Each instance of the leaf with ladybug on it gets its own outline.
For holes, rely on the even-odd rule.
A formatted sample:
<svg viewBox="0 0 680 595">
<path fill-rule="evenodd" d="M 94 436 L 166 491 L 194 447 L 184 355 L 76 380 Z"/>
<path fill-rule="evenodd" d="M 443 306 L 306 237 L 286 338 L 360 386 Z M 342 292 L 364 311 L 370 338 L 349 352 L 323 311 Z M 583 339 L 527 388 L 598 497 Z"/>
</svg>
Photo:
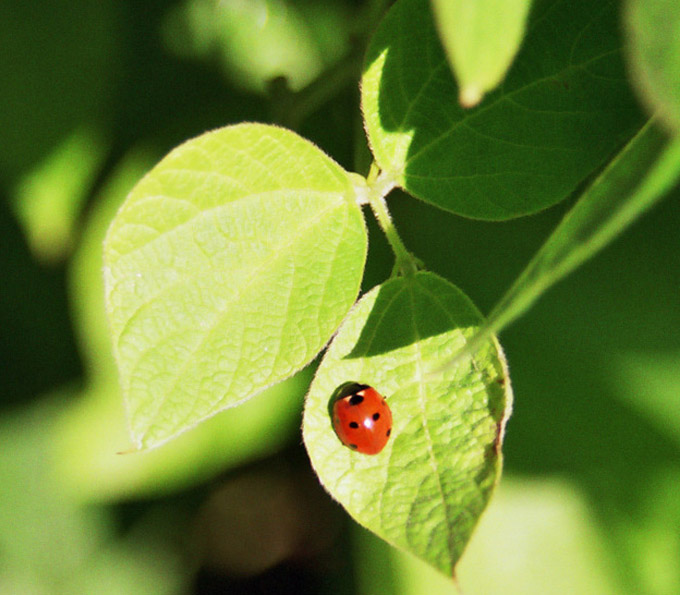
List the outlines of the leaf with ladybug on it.
<svg viewBox="0 0 680 595">
<path fill-rule="evenodd" d="M 450 576 L 496 484 L 501 468 L 501 445 L 505 422 L 510 410 L 511 396 L 504 356 L 494 338 L 472 356 L 448 368 L 442 364 L 450 362 L 483 323 L 483 317 L 465 295 L 447 281 L 431 273 L 422 272 L 408 277 L 391 279 L 362 298 L 344 322 L 321 363 L 306 400 L 303 428 L 304 440 L 314 469 L 327 490 L 342 504 L 354 519 L 393 545 L 405 549 Z M 391 434 L 386 440 L 364 430 L 355 450 L 343 423 L 372 416 L 377 405 L 379 413 L 391 412 Z M 359 404 L 357 414 L 334 406 L 339 402 L 347 404 L 356 395 L 369 396 L 370 407 Z M 389 398 L 382 409 L 381 395 Z M 376 454 L 367 454 L 361 450 L 377 450 Z"/>
<path fill-rule="evenodd" d="M 367 248 L 367 235 L 361 208 L 357 203 L 353 177 L 313 144 L 285 129 L 259 124 L 240 124 L 208 132 L 174 149 L 136 185 L 112 222 L 105 241 L 106 300 L 115 354 L 127 407 L 131 439 L 137 448 L 155 448 L 222 410 L 233 407 L 302 369 L 318 354 L 351 308 L 360 288 Z"/>
</svg>

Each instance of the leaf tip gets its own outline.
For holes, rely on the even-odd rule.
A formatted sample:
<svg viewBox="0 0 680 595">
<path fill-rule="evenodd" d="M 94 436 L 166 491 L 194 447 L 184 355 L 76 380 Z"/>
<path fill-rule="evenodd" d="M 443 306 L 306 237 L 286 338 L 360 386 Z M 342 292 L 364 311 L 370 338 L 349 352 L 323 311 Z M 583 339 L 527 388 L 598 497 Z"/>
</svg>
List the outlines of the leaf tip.
<svg viewBox="0 0 680 595">
<path fill-rule="evenodd" d="M 478 87 L 474 85 L 470 85 L 465 87 L 461 89 L 459 96 L 459 101 L 460 105 L 464 108 L 470 108 L 474 107 L 480 103 L 483 96 L 482 90 Z"/>
</svg>

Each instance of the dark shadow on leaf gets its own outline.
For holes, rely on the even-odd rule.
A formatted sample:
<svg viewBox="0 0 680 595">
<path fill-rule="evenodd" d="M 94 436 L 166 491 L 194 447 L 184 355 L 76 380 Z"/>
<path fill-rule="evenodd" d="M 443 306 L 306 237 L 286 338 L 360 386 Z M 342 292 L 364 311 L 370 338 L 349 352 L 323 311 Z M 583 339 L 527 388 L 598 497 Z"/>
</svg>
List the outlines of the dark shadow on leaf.
<svg viewBox="0 0 680 595">
<path fill-rule="evenodd" d="M 410 278 L 398 278 L 390 280 L 381 286 L 371 311 L 356 343 L 346 358 L 358 358 L 378 355 L 411 345 L 418 341 L 460 328 L 478 327 L 482 320 L 481 316 L 466 296 L 453 285 L 431 273 L 421 272 Z M 456 304 L 460 306 L 456 312 L 451 312 L 451 304 Z"/>
</svg>

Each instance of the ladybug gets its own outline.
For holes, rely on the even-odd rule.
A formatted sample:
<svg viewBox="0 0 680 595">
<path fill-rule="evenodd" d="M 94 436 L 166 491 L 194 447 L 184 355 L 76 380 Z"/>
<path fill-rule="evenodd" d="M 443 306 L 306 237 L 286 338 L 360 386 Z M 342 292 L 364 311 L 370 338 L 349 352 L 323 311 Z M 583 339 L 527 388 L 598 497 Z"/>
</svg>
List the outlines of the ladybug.
<svg viewBox="0 0 680 595">
<path fill-rule="evenodd" d="M 348 383 L 333 404 L 332 409 L 332 417 L 334 430 L 342 443 L 351 449 L 364 454 L 373 455 L 382 451 L 390 437 L 392 425 L 392 416 L 391 411 L 384 397 L 373 388 L 367 385 L 352 383 Z"/>
</svg>

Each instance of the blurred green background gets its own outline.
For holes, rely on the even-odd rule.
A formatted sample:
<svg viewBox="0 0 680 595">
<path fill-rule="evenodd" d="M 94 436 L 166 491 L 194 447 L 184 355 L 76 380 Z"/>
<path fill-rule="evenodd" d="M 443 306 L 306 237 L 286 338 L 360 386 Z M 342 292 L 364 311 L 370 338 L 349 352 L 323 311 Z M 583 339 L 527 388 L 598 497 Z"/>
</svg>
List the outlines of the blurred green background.
<svg viewBox="0 0 680 595">
<path fill-rule="evenodd" d="M 352 523 L 321 489 L 310 468 L 300 440 L 301 405 L 312 369 L 146 454 L 122 454 L 130 447 L 107 334 L 102 296 L 101 243 L 108 223 L 130 187 L 170 148 L 211 128 L 247 120 L 279 123 L 296 128 L 346 167 L 363 172 L 368 161 L 357 102 L 361 48 L 387 2 L 351 0 L 184 0 L 177 2 L 117 0 L 30 0 L 0 3 L 0 192 L 0 351 L 0 593 L 246 593 L 411 594 L 456 592 L 449 582 L 410 557 L 392 550 Z M 508 429 L 504 479 L 458 570 L 464 593 L 623 593 L 680 594 L 680 194 L 677 190 L 619 240 L 551 292 L 500 337 L 509 360 L 516 401 Z M 569 208 L 567 203 L 532 217 L 500 224 L 471 221 L 441 212 L 395 191 L 388 200 L 403 240 L 429 267 L 457 284 L 487 313 Z M 393 265 L 387 244 L 369 214 L 370 248 L 364 290 L 386 279 Z"/>
</svg>

